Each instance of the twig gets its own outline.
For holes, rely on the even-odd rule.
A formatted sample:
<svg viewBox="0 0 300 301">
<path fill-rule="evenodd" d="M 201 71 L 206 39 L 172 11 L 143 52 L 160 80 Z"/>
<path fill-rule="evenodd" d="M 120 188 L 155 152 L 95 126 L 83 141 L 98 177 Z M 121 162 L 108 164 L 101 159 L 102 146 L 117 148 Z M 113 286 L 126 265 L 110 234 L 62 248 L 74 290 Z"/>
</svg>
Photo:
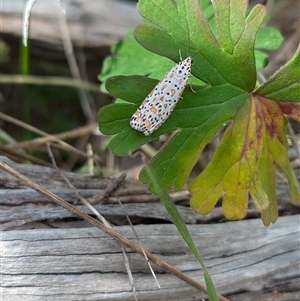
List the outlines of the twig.
<svg viewBox="0 0 300 301">
<path fill-rule="evenodd" d="M 117 199 L 125 215 L 128 222 L 131 227 L 134 234 L 138 242 L 143 251 L 143 253 L 148 265 L 153 277 L 155 280 L 158 287 L 158 288 L 162 288 L 161 287 L 158 281 L 154 271 L 149 260 L 150 259 L 148 259 L 142 244 L 137 233 L 136 232 L 132 223 L 128 215 L 127 214 L 125 209 L 122 203 L 118 197 L 117 198 Z"/>
<path fill-rule="evenodd" d="M 86 81 L 79 79 L 65 77 L 51 76 L 40 76 L 26 75 L 13 74 L 15 75 L 7 74 L 0 74 L 1 84 L 32 84 L 37 85 L 58 86 L 62 86 L 74 88 L 79 88 L 93 92 L 103 94 L 99 88 L 99 85 Z"/>
<path fill-rule="evenodd" d="M 24 128 L 40 135 L 48 137 L 49 138 L 45 138 L 46 141 L 48 139 L 53 142 L 57 142 L 63 148 L 67 151 L 73 152 L 78 154 L 86 158 L 89 156 L 86 153 L 81 151 L 77 149 L 65 142 L 59 139 L 55 136 L 53 135 L 49 135 L 49 134 L 34 127 L 17 119 L 0 112 L 0 119 L 10 122 L 16 125 Z M 12 146 L 16 149 L 16 145 L 20 145 L 22 143 Z M 92 128 L 95 124 L 95 122 L 92 126 Z"/>
<path fill-rule="evenodd" d="M 23 152 L 21 152 L 17 149 L 12 147 L 9 147 L 5 145 L 0 144 L 0 153 L 1 153 L 8 156 L 8 157 L 12 157 L 20 159 L 21 158 L 25 160 L 29 160 L 30 162 L 44 166 L 52 167 L 52 165 L 50 163 L 27 154 Z"/>
<path fill-rule="evenodd" d="M 88 201 L 92 204 L 102 203 L 108 198 L 121 186 L 124 181 L 126 177 L 126 173 L 122 173 L 117 179 L 113 181 L 113 183 L 106 188 L 103 192 L 88 199 Z"/>
<path fill-rule="evenodd" d="M 49 144 L 47 144 L 47 146 L 48 154 L 50 158 L 52 163 L 55 167 L 57 171 L 60 175 L 66 182 L 69 186 L 75 193 L 77 197 L 86 207 L 90 209 L 92 213 L 94 213 L 101 222 L 107 227 L 112 229 L 111 225 L 109 223 L 84 197 L 80 195 L 76 188 L 72 185 L 68 178 L 65 175 L 57 166 L 53 155 Z M 130 284 L 132 287 L 133 293 L 136 301 L 138 301 L 136 294 L 136 290 L 133 277 L 132 274 L 127 256 L 123 245 L 121 243 L 120 245 L 124 259 L 125 264 Z"/>
<path fill-rule="evenodd" d="M 28 149 L 28 148 L 32 149 L 39 146 L 43 145 L 47 143 L 57 142 L 57 140 L 65 140 L 81 136 L 90 133 L 97 127 L 97 123 L 95 123 L 80 127 L 76 129 L 61 133 L 57 134 L 49 135 L 42 137 L 41 137 L 26 141 L 13 144 L 13 147 L 16 148 Z"/>
<path fill-rule="evenodd" d="M 75 58 L 73 47 L 68 26 L 66 16 L 61 10 L 61 9 L 57 3 L 56 7 L 57 17 L 64 49 L 64 50 L 72 76 L 78 80 L 81 80 L 81 76 L 79 68 Z M 95 104 L 93 99 L 89 93 L 85 90 L 80 87 L 77 88 L 82 109 L 89 123 L 93 123 L 96 119 L 95 112 L 96 112 L 95 108 Z"/>
</svg>

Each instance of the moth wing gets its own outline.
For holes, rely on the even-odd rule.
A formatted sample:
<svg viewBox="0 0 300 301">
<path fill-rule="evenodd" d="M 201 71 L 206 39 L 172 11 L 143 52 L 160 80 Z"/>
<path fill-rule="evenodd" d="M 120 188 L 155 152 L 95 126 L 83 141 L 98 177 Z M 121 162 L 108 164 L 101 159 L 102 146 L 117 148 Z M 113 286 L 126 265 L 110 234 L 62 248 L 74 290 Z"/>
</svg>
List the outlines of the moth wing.
<svg viewBox="0 0 300 301">
<path fill-rule="evenodd" d="M 177 103 L 186 85 L 190 72 L 190 66 L 186 66 L 188 58 L 181 62 L 175 65 L 154 88 L 145 99 L 135 113 L 132 115 L 130 124 L 133 129 L 143 132 L 147 136 L 160 127 L 167 119 Z"/>
<path fill-rule="evenodd" d="M 162 95 L 165 82 L 174 68 L 173 67 L 169 73 L 155 86 L 142 103 L 132 116 L 130 122 L 130 126 L 134 129 L 143 132 L 146 128 L 144 121 L 147 120 L 147 116 L 149 113 L 149 109 L 160 95 Z"/>
</svg>

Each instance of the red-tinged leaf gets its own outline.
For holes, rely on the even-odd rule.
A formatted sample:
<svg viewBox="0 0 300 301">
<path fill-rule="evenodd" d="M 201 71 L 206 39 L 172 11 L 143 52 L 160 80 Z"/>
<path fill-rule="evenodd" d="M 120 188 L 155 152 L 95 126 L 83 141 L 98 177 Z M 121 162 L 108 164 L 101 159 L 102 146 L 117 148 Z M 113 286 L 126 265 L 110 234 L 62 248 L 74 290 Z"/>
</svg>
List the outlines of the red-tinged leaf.
<svg viewBox="0 0 300 301">
<path fill-rule="evenodd" d="M 262 151 L 262 136 L 257 134 L 257 129 L 259 125 L 259 121 L 256 114 L 255 101 L 249 98 L 244 104 L 237 114 L 235 119 L 227 129 L 220 144 L 217 149 L 211 161 L 204 171 L 190 183 L 189 189 L 192 194 L 191 204 L 192 208 L 202 214 L 207 214 L 213 208 L 220 197 L 223 196 L 223 207 L 224 215 L 229 219 L 240 219 L 244 217 L 246 213 L 248 205 L 248 192 L 251 191 L 257 207 L 261 211 L 269 206 L 268 197 L 261 187 L 256 168 L 260 156 Z"/>
<path fill-rule="evenodd" d="M 285 173 L 290 189 L 290 194 L 292 202 L 296 203 L 300 202 L 300 196 L 298 188 L 298 183 L 289 163 L 288 154 L 287 156 L 288 145 L 285 133 L 286 121 L 282 112 L 280 103 L 261 97 L 257 97 L 258 110 L 258 116 L 262 123 L 261 132 L 263 139 L 263 149 L 262 154 L 259 160 L 258 173 L 261 184 L 269 197 L 270 202 L 269 207 L 262 211 L 262 219 L 265 225 L 269 225 L 270 223 L 276 221 L 278 214 L 277 209 L 275 183 L 276 183 L 276 167 Z"/>
<path fill-rule="evenodd" d="M 191 182 L 189 189 L 192 194 L 191 204 L 192 208 L 202 214 L 207 214 L 215 205 L 219 198 L 223 195 L 223 207 L 224 215 L 229 219 L 239 219 L 245 216 L 248 205 L 248 194 L 249 192 L 257 208 L 262 214 L 262 218 L 265 225 L 276 221 L 278 215 L 276 201 L 276 167 L 285 173 L 289 184 L 291 198 L 294 203 L 300 202 L 297 180 L 290 166 L 287 154 L 288 146 L 285 134 L 286 121 L 278 103 L 272 100 L 257 96 L 252 96 L 251 100 L 242 107 L 227 130 L 210 163 L 200 175 Z"/>
<path fill-rule="evenodd" d="M 278 102 L 279 105 L 282 112 L 283 113 L 289 117 L 299 122 L 300 122 L 300 103 L 286 102 Z M 300 93 L 300 88 L 299 90 L 299 95 Z"/>
<path fill-rule="evenodd" d="M 263 151 L 268 152 L 273 159 L 273 163 L 285 173 L 287 178 L 290 189 L 290 194 L 292 202 L 296 203 L 300 202 L 300 193 L 297 180 L 290 165 L 288 155 L 288 144 L 287 139 L 285 133 L 287 123 L 282 113 L 279 102 L 277 102 L 260 97 L 257 97 L 264 113 L 263 118 L 264 124 L 265 122 L 266 136 Z M 259 168 L 260 172 L 263 171 Z"/>
</svg>

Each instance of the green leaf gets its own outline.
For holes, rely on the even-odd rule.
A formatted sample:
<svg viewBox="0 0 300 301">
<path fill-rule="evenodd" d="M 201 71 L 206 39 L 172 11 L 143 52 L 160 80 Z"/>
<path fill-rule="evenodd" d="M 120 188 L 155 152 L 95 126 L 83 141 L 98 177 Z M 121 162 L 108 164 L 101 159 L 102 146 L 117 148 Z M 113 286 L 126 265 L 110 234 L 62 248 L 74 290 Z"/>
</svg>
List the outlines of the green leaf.
<svg viewBox="0 0 300 301">
<path fill-rule="evenodd" d="M 256 49 L 276 50 L 280 47 L 283 41 L 283 37 L 278 29 L 277 29 L 273 27 L 263 27 L 262 29 L 261 27 L 257 34 L 256 39 L 255 45 Z"/>
<path fill-rule="evenodd" d="M 152 78 L 161 79 L 167 71 L 174 65 L 171 61 L 165 57 L 157 55 L 144 49 L 134 38 L 133 34 L 130 30 L 124 39 L 111 48 L 112 56 L 108 56 L 104 61 L 101 73 L 99 75 L 99 80 L 104 83 L 109 77 L 120 75 L 147 75 Z M 264 27 L 259 29 L 257 35 L 255 43 L 255 47 L 256 69 L 262 69 L 269 63 L 269 55 L 261 51 L 261 49 L 274 50 L 278 49 L 281 44 L 283 39 L 280 33 L 276 28 L 270 27 Z M 217 35 L 213 7 L 210 0 L 201 0 L 201 4 L 203 12 L 208 21 L 209 26 L 213 33 L 213 34 Z M 198 79 L 196 77 L 192 84 L 202 84 L 202 82 Z M 106 93 L 107 91 L 102 83 L 101 90 Z M 189 48 L 187 54 L 191 54 Z"/>
<path fill-rule="evenodd" d="M 200 8 L 198 1 L 178 1 L 177 6 L 170 2 L 154 0 L 152 1 L 140 1 L 138 7 L 140 14 L 151 22 L 159 26 L 159 28 L 147 25 L 141 25 L 136 28 L 135 35 L 137 41 L 150 51 L 163 55 L 170 58 L 175 61 L 179 61 L 178 52 L 178 48 L 183 53 L 188 54 L 189 53 L 194 54 L 200 51 L 194 58 L 194 63 L 193 74 L 205 82 L 211 85 L 219 85 L 227 82 L 244 90 L 251 91 L 255 85 L 256 80 L 255 73 L 254 54 L 248 50 L 254 48 L 255 34 L 264 18 L 264 10 L 262 6 L 256 6 L 248 16 L 245 21 L 245 14 L 240 18 L 244 19 L 244 24 L 237 27 L 230 18 L 229 10 L 227 1 L 216 1 L 215 11 L 218 36 L 220 37 L 219 44 L 212 33 L 206 19 Z M 234 3 L 237 1 L 230 1 L 230 9 L 234 15 L 246 10 L 246 6 Z M 233 31 L 230 34 L 227 30 Z M 174 19 L 174 23 L 169 21 Z"/>
<path fill-rule="evenodd" d="M 157 6 L 156 14 L 151 14 L 151 19 L 149 18 L 150 12 L 153 12 L 153 3 L 149 0 L 140 10 L 143 17 L 149 14 L 147 19 L 154 23 L 156 17 L 159 21 L 159 28 L 146 25 L 139 26 L 135 32 L 136 39 L 150 50 L 178 60 L 178 55 L 176 49 L 180 48 L 183 53 L 188 51 L 184 45 L 190 46 L 191 53 L 195 53 L 201 49 L 200 53 L 194 56 L 193 74 L 212 85 L 194 95 L 186 97 L 187 93 L 183 93 L 183 99 L 178 104 L 168 121 L 153 135 L 158 134 L 169 124 L 173 121 L 179 121 L 181 130 L 170 140 L 168 144 L 151 162 L 158 173 L 166 188 L 173 186 L 177 189 L 181 188 L 201 153 L 203 148 L 220 129 L 224 123 L 233 118 L 239 108 L 247 97 L 246 91 L 242 92 L 239 88 L 242 87 L 246 90 L 254 87 L 256 80 L 254 58 L 253 52 L 249 54 L 249 59 L 242 56 L 248 50 L 254 47 L 255 32 L 264 16 L 263 8 L 259 5 L 247 18 L 247 23 L 243 14 L 245 30 L 249 39 L 238 38 L 241 28 L 231 24 L 227 8 L 224 2 L 226 14 L 222 12 L 223 6 L 219 8 L 218 16 L 216 20 L 222 40 L 223 45 L 217 47 L 217 42 L 212 34 L 205 18 L 200 8 L 198 1 L 180 1 L 177 7 L 172 4 Z M 219 24 L 220 17 L 232 32 L 234 36 L 224 34 L 223 26 Z M 168 21 L 171 19 L 182 19 L 186 21 L 176 25 L 176 29 L 172 28 L 173 24 Z M 233 52 L 233 40 L 237 41 L 237 49 L 232 53 L 225 52 L 223 48 L 227 42 L 229 52 Z M 185 109 L 184 113 L 177 117 L 176 114 L 181 107 L 190 106 L 190 110 Z M 145 184 L 150 181 L 142 171 L 140 178 Z M 182 39 L 192 32 L 189 44 Z M 236 5 L 232 5 L 232 12 L 236 9 Z M 155 1 L 156 5 L 164 1 Z M 216 106 L 214 102 L 219 102 L 220 106 Z M 195 97 L 195 102 L 189 103 Z M 197 104 L 198 109 L 192 104 Z M 161 44 L 158 50 L 157 44 Z M 227 80 L 227 86 L 223 81 Z M 242 62 L 247 60 L 246 65 Z M 242 68 L 237 67 L 241 64 Z"/>
<path fill-rule="evenodd" d="M 269 57 L 266 53 L 259 51 L 255 50 L 254 53 L 255 54 L 256 66 L 257 70 L 258 70 L 262 69 L 268 65 L 269 61 Z"/>
<path fill-rule="evenodd" d="M 300 49 L 299 47 L 292 59 L 283 66 L 268 80 L 255 91 L 256 94 L 264 96 L 271 99 L 281 101 L 296 102 L 300 102 L 300 77 L 299 73 L 300 61 Z"/>
<path fill-rule="evenodd" d="M 219 131 L 227 121 L 233 118 L 248 95 L 229 85 L 222 85 L 214 87 L 208 87 L 199 91 L 195 94 L 191 92 L 184 92 L 182 101 L 178 103 L 176 110 L 173 112 L 168 123 L 163 124 L 153 135 L 160 134 L 171 130 L 171 129 L 163 131 L 168 125 L 182 128 L 172 138 L 166 146 L 151 161 L 152 166 L 160 176 L 160 178 L 165 187 L 174 187 L 177 191 L 184 185 L 193 167 L 197 161 L 204 147 Z M 140 177 L 145 184 L 150 181 L 142 169 Z M 149 189 L 152 190 L 151 183 Z M 222 102 L 218 101 L 222 98 Z"/>
<path fill-rule="evenodd" d="M 131 116 L 139 104 L 141 99 L 144 99 L 155 84 L 157 84 L 157 80 L 155 80 L 140 76 L 129 76 L 131 77 L 115 76 L 106 81 L 106 89 L 113 95 L 129 102 L 127 103 L 120 103 L 108 105 L 100 109 L 98 113 L 98 119 L 100 123 L 100 128 L 101 132 L 107 135 L 111 135 L 118 134 L 109 142 L 109 148 L 113 150 L 116 155 L 124 155 L 137 149 L 144 144 L 153 139 L 149 137 L 145 137 L 141 132 L 133 131 L 129 124 Z"/>
<path fill-rule="evenodd" d="M 165 74 L 165 70 L 169 69 L 174 65 L 170 60 L 163 57 L 157 55 L 144 49 L 140 44 L 138 44 L 134 38 L 133 33 L 129 31 L 127 34 L 125 39 L 119 42 L 119 43 L 112 47 L 111 51 L 114 55 L 109 57 L 105 60 L 103 65 L 101 74 L 99 76 L 99 81 L 104 82 L 109 78 L 118 75 L 147 75 L 153 78 L 159 79 Z M 102 86 L 102 92 L 107 90 Z"/>
<path fill-rule="evenodd" d="M 262 69 L 268 65 L 269 61 L 269 55 L 266 53 L 262 51 L 264 50 L 277 50 L 281 45 L 283 41 L 283 37 L 280 32 L 276 28 L 272 27 L 264 27 L 259 29 L 257 33 L 255 44 L 255 51 L 256 69 L 258 70 Z"/>
<path fill-rule="evenodd" d="M 99 111 L 100 130 L 105 134 L 114 135 L 109 145 L 112 151 L 120 156 L 134 151 L 144 144 L 156 139 L 164 133 L 175 132 L 170 140 L 150 162 L 165 190 L 174 187 L 177 191 L 185 184 L 204 147 L 227 124 L 226 131 L 211 161 L 204 171 L 191 182 L 190 190 L 193 194 L 191 204 L 194 209 L 202 213 L 208 213 L 215 205 L 219 198 L 223 196 L 224 215 L 231 219 L 244 218 L 250 194 L 266 225 L 276 220 L 277 215 L 274 171 L 278 168 L 284 172 L 288 180 L 293 202 L 297 202 L 299 198 L 295 178 L 287 160 L 287 145 L 284 139 L 285 121 L 284 113 L 299 121 L 300 114 L 299 93 L 299 53 L 270 79 L 255 91 L 256 73 L 254 51 L 255 41 L 261 46 L 275 47 L 257 39 L 257 32 L 265 17 L 265 10 L 262 5 L 257 5 L 246 15 L 246 1 L 234 0 L 213 0 L 214 16 L 214 32 L 205 16 L 211 13 L 207 2 L 204 14 L 198 0 L 167 1 L 163 0 L 140 0 L 137 7 L 140 13 L 149 23 L 140 25 L 133 32 L 136 39 L 146 49 L 177 62 L 181 60 L 179 53 L 193 56 L 192 75 L 206 84 L 203 86 L 193 85 L 193 91 L 188 84 L 172 114 L 158 129 L 148 136 L 131 128 L 129 124 L 132 115 L 158 82 L 155 80 L 140 76 L 114 77 L 106 81 L 107 90 L 115 96 L 127 102 L 106 106 Z M 145 168 L 140 174 L 141 181 L 149 186 L 150 190 L 157 194 L 155 185 Z"/>
</svg>

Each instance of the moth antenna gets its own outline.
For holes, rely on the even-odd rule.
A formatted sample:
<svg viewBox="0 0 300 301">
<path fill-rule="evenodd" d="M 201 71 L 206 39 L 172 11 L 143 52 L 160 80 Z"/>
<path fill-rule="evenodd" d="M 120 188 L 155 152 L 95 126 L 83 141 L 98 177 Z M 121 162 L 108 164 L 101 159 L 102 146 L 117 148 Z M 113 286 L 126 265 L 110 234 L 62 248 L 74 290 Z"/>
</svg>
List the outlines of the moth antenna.
<svg viewBox="0 0 300 301">
<path fill-rule="evenodd" d="M 184 60 L 182 58 L 181 49 L 179 49 L 179 53 L 180 61 Z"/>
</svg>

